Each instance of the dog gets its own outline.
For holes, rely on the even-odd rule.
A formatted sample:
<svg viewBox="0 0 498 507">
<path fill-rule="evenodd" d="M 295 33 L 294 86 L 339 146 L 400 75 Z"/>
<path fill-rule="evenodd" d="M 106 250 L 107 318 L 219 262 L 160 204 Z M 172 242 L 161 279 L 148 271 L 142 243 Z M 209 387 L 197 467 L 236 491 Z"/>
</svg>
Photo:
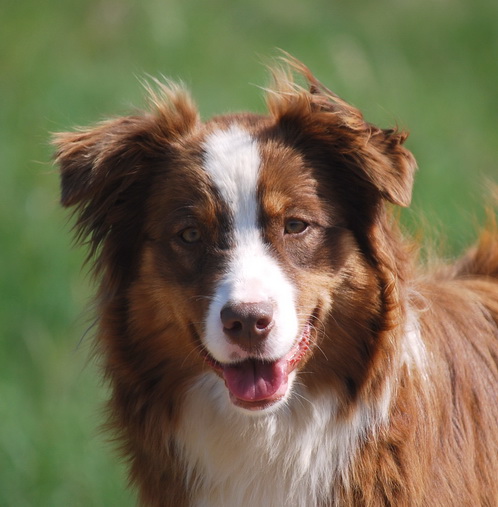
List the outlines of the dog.
<svg viewBox="0 0 498 507">
<path fill-rule="evenodd" d="M 479 242 L 455 263 L 421 268 L 413 241 L 400 232 L 395 211 L 410 204 L 416 161 L 404 145 L 407 134 L 396 129 L 381 129 L 367 122 L 359 111 L 324 87 L 305 65 L 289 56 L 272 66 L 273 84 L 266 92 L 267 114 L 228 114 L 203 122 L 185 87 L 172 83 L 149 85 L 149 110 L 109 120 L 94 127 L 55 135 L 56 161 L 61 170 L 62 206 L 74 208 L 77 239 L 88 244 L 97 281 L 97 347 L 110 388 L 109 423 L 129 464 L 129 481 L 138 488 L 141 506 L 403 506 L 498 505 L 498 231 L 493 223 L 481 232 Z"/>
</svg>

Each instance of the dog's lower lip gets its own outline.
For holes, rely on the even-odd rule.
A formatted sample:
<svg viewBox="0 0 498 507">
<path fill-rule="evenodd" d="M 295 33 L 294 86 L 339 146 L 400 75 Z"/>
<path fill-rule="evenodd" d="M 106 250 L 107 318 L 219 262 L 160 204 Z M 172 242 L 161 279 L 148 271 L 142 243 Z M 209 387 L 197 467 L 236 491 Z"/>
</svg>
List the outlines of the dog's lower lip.
<svg viewBox="0 0 498 507">
<path fill-rule="evenodd" d="M 255 402 L 251 402 L 239 399 L 234 396 L 230 393 L 230 398 L 233 404 L 239 407 L 252 411 L 257 411 L 266 409 L 283 399 L 284 395 L 276 397 L 269 399 L 262 400 Z"/>
<path fill-rule="evenodd" d="M 202 349 L 202 355 L 207 364 L 224 380 L 233 404 L 249 410 L 263 410 L 284 398 L 288 388 L 287 378 L 305 356 L 309 348 L 312 327 L 310 319 L 304 326 L 299 340 L 286 355 L 276 361 L 267 361 L 255 358 L 248 359 L 240 363 L 222 363 L 213 358 L 205 348 Z M 256 382 L 247 393 L 240 385 L 241 378 L 237 378 L 237 370 L 244 371 L 249 368 L 259 372 L 262 376 L 257 381 L 266 381 L 268 387 L 261 389 L 256 388 Z"/>
</svg>

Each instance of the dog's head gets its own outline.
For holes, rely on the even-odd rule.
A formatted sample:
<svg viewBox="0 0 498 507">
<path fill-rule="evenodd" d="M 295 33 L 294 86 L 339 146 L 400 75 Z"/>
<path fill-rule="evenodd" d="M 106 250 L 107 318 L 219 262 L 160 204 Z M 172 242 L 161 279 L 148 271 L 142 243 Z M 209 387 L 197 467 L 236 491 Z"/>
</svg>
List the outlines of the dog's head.
<svg viewBox="0 0 498 507">
<path fill-rule="evenodd" d="M 379 325 L 383 289 L 379 280 L 376 238 L 385 200 L 403 206 L 409 205 L 415 160 L 402 144 L 407 135 L 391 130 L 382 130 L 366 122 L 359 111 L 329 92 L 297 61 L 289 62 L 309 83 L 306 89 L 295 84 L 289 71 L 275 70 L 275 86 L 267 92 L 269 115 L 225 115 L 203 124 L 187 93 L 176 87 L 161 87 L 160 93 L 152 93 L 153 112 L 108 121 L 94 128 L 57 135 L 55 142 L 62 173 L 62 205 L 75 206 L 80 237 L 89 237 L 101 283 L 102 334 L 115 371 L 155 385 L 179 384 L 209 369 L 223 379 L 233 405 L 255 411 L 271 407 L 288 398 L 295 375 L 313 356 L 330 365 L 338 381 L 356 383 L 372 337 L 365 338 L 365 330 Z"/>
</svg>

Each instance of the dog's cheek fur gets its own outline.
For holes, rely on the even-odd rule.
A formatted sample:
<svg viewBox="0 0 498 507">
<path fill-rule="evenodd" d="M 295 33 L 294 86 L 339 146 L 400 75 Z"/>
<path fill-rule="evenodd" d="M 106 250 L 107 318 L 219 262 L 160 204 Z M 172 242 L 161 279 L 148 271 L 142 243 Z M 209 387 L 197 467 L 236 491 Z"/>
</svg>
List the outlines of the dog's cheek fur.
<svg viewBox="0 0 498 507">
<path fill-rule="evenodd" d="M 140 262 L 140 270 L 127 293 L 126 310 L 121 313 L 117 312 L 116 302 L 104 305 L 104 313 L 108 318 L 101 322 L 101 338 L 98 346 L 104 351 L 106 373 L 113 389 L 113 395 L 109 402 L 109 413 L 108 426 L 130 462 L 129 477 L 131 483 L 139 486 L 140 500 L 147 505 L 159 505 L 158 494 L 167 485 L 169 505 L 188 506 L 184 473 L 177 465 L 180 458 L 173 443 L 173 437 L 178 425 L 183 400 L 192 383 L 206 368 L 199 356 L 195 331 L 190 327 L 193 318 L 204 310 L 205 302 L 196 297 L 196 292 L 184 285 L 162 284 L 162 274 L 157 269 L 158 260 L 152 248 L 146 247 Z M 120 314 L 125 322 L 108 321 L 110 317 L 119 318 Z"/>
<path fill-rule="evenodd" d="M 327 382 L 334 386 L 334 391 L 341 401 L 341 407 L 352 407 L 359 393 L 366 388 L 366 382 L 373 367 L 374 357 L 380 345 L 374 338 L 382 329 L 383 323 L 379 317 L 382 309 L 381 282 L 357 248 L 352 250 L 340 269 L 327 279 L 328 291 L 321 319 L 326 330 L 326 339 L 320 339 L 324 334 L 318 333 L 318 349 L 312 358 L 312 370 L 316 373 L 308 379 L 311 389 L 319 389 Z M 349 239 L 354 245 L 354 239 Z M 331 363 L 334 367 L 330 368 Z"/>
</svg>

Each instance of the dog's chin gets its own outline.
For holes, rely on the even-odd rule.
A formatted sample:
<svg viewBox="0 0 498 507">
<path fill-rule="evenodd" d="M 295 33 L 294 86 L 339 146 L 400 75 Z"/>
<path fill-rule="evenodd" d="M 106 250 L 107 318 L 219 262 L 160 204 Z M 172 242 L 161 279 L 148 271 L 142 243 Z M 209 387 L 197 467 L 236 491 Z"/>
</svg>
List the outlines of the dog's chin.
<svg viewBox="0 0 498 507">
<path fill-rule="evenodd" d="M 306 356 L 310 346 L 311 326 L 308 322 L 304 327 L 299 339 L 286 355 L 276 360 L 269 360 L 257 358 L 249 358 L 239 362 L 229 363 L 222 363 L 213 358 L 206 349 L 203 354 L 205 361 L 225 383 L 231 403 L 239 409 L 253 413 L 266 412 L 275 409 L 287 399 L 290 393 L 296 369 Z"/>
</svg>

